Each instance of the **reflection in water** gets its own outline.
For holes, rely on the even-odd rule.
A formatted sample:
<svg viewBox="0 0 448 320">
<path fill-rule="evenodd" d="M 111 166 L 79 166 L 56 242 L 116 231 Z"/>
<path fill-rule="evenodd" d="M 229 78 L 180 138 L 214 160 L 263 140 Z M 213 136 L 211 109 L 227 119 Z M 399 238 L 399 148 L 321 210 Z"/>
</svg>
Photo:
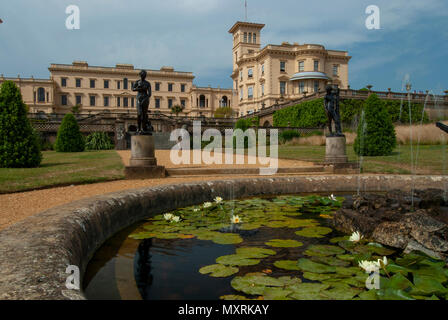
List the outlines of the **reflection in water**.
<svg viewBox="0 0 448 320">
<path fill-rule="evenodd" d="M 153 276 L 151 273 L 151 255 L 150 250 L 152 246 L 153 239 L 148 239 L 143 241 L 139 246 L 135 258 L 134 269 L 135 279 L 139 291 L 141 295 L 144 300 L 148 300 L 148 291 L 145 289 L 152 285 L 153 280 Z"/>
</svg>

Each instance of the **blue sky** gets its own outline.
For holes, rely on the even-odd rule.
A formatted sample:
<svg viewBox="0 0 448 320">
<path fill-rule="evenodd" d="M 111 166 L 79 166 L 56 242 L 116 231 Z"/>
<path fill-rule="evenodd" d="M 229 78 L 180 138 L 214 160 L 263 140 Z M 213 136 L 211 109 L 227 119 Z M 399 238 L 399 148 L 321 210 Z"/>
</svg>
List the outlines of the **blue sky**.
<svg viewBox="0 0 448 320">
<path fill-rule="evenodd" d="M 238 20 L 244 20 L 244 0 L 81 0 L 17 0 L 0 2 L 0 17 L 4 22 L 0 27 L 0 72 L 7 76 L 38 77 L 49 78 L 48 66 L 52 63 L 70 63 L 74 60 L 84 60 L 93 65 L 113 66 L 117 63 L 130 63 L 140 68 L 157 69 L 164 65 L 173 66 L 177 70 L 194 72 L 196 85 L 231 87 L 232 55 L 232 36 L 226 32 Z M 269 0 L 248 0 L 248 21 L 266 24 L 261 40 L 263 46 L 269 43 L 278 44 L 284 41 L 323 44 L 329 49 L 348 50 L 351 56 L 349 81 L 352 88 L 361 88 L 370 83 L 376 90 L 385 90 L 390 87 L 398 92 L 402 90 L 403 79 L 409 77 L 415 90 L 430 90 L 437 94 L 448 89 L 448 2 L 444 0 L 316 0 L 312 1 L 290 0 L 275 1 Z M 65 8 L 71 4 L 79 5 L 81 13 L 81 30 L 67 30 L 65 26 Z M 368 30 L 365 26 L 366 15 L 365 10 L 368 5 L 377 5 L 381 11 L 381 30 Z"/>
</svg>

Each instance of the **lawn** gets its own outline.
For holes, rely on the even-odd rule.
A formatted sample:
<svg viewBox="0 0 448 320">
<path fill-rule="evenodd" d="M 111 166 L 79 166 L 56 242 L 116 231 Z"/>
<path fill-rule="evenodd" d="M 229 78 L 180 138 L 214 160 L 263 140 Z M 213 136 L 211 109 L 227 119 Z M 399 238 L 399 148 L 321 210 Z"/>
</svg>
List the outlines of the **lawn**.
<svg viewBox="0 0 448 320">
<path fill-rule="evenodd" d="M 447 163 L 448 157 L 447 145 L 431 145 L 413 146 L 411 151 L 411 145 L 400 145 L 395 150 L 392 155 L 388 156 L 374 157 L 364 157 L 362 166 L 363 168 L 363 173 L 380 173 L 403 174 L 413 174 L 412 163 L 414 163 L 415 174 L 448 174 L 448 167 Z M 288 159 L 294 159 L 306 161 L 317 162 L 323 161 L 325 157 L 325 146 L 279 146 L 279 158 Z M 350 161 L 360 161 L 360 158 L 354 153 L 353 146 L 347 146 L 347 151 Z"/>
<path fill-rule="evenodd" d="M 28 169 L 12 169 L 0 168 L 0 193 L 8 193 L 57 186 L 77 184 L 83 184 L 123 179 L 124 177 L 124 167 L 120 157 L 117 152 L 113 151 L 92 151 L 80 153 L 71 153 L 43 152 L 43 160 L 40 167 Z"/>
</svg>

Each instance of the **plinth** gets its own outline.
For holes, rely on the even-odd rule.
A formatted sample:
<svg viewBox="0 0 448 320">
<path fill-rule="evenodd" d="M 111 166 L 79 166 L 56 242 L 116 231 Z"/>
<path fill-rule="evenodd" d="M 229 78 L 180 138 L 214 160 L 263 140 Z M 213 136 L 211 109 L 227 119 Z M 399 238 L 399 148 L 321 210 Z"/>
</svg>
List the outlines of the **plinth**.
<svg viewBox="0 0 448 320">
<path fill-rule="evenodd" d="M 131 137 L 131 153 L 130 166 L 125 168 L 125 174 L 127 179 L 144 179 L 165 178 L 166 176 L 165 167 L 157 165 L 157 160 L 155 156 L 155 150 L 154 137 L 151 135 L 135 135 Z"/>
<path fill-rule="evenodd" d="M 346 136 L 336 136 L 334 137 L 327 137 L 326 142 L 326 155 L 325 162 L 328 164 L 339 164 L 348 162 L 348 157 L 346 151 Z"/>
</svg>

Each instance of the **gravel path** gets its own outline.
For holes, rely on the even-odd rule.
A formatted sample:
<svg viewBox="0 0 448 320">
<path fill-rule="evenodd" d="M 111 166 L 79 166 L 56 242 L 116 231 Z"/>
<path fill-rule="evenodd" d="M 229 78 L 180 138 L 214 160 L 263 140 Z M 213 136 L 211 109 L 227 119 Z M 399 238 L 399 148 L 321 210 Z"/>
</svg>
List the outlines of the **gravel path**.
<svg viewBox="0 0 448 320">
<path fill-rule="evenodd" d="M 63 187 L 19 193 L 0 195 L 0 230 L 12 225 L 28 217 L 51 208 L 69 203 L 74 201 L 99 195 L 124 190 L 171 184 L 177 184 L 187 182 L 229 179 L 229 178 L 236 179 L 256 178 L 261 176 L 225 177 L 221 176 L 206 176 L 202 177 L 192 177 L 140 180 L 125 180 L 67 187 Z M 224 167 L 260 167 L 260 165 L 214 165 L 210 166 L 202 165 L 182 165 L 176 166 L 171 163 L 169 155 L 171 151 L 157 151 L 156 156 L 160 165 L 164 165 L 168 168 L 193 167 Z M 279 167 L 286 167 L 309 166 L 313 164 L 307 162 L 279 159 Z M 130 155 L 130 151 L 119 151 L 125 165 L 129 162 Z M 245 161 L 247 164 L 247 155 Z"/>
</svg>

